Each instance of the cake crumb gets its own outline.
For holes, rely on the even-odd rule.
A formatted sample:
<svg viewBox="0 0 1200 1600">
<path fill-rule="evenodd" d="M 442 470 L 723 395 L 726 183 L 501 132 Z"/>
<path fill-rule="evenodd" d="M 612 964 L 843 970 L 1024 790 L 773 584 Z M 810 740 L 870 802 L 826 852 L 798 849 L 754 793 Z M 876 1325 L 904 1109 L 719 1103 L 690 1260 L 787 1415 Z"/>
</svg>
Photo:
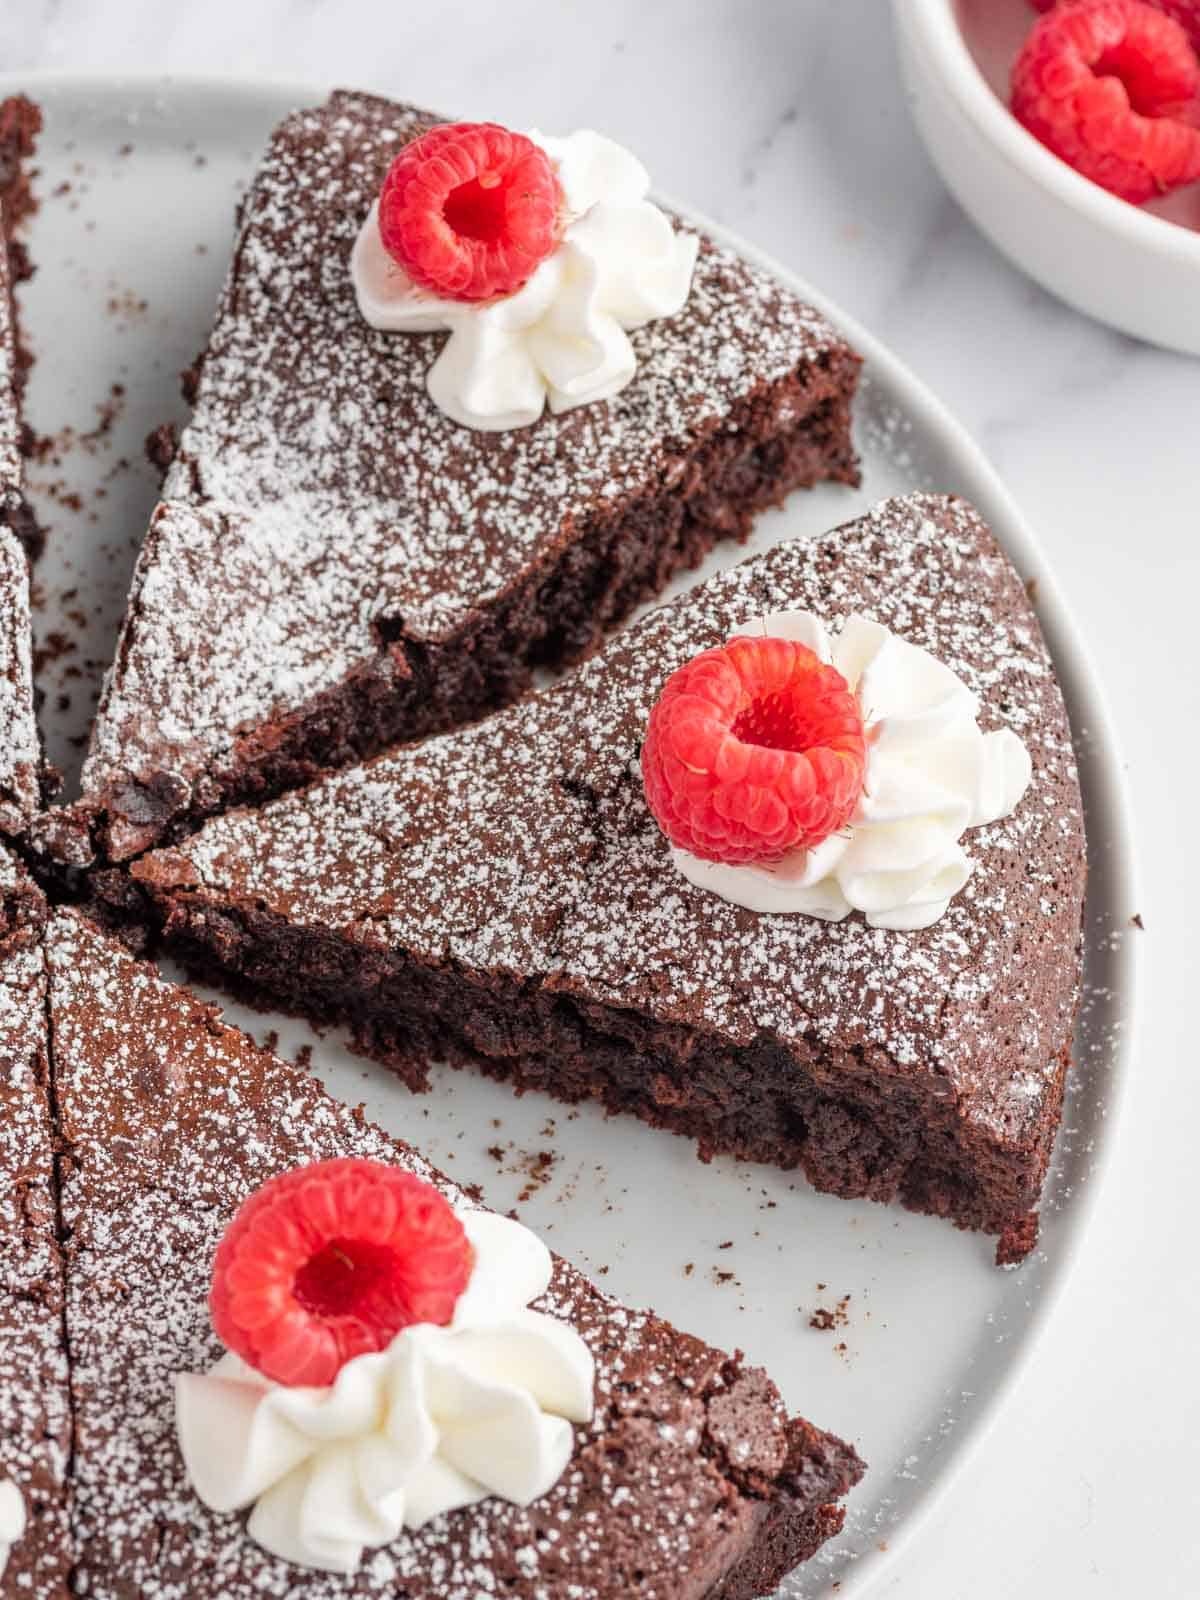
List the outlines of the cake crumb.
<svg viewBox="0 0 1200 1600">
<path fill-rule="evenodd" d="M 816 1308 L 808 1319 L 809 1327 L 818 1331 L 829 1331 L 848 1326 L 849 1322 L 848 1308 L 851 1298 L 851 1294 L 846 1294 L 841 1297 L 833 1308 L 821 1307 Z"/>
</svg>

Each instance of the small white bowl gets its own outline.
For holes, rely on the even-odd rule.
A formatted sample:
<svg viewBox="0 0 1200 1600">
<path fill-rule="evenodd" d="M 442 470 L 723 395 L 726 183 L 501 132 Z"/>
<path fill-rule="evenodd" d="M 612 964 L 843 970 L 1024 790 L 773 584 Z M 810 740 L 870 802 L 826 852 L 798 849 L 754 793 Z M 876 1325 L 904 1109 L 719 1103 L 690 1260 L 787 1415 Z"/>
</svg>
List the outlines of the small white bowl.
<svg viewBox="0 0 1200 1600">
<path fill-rule="evenodd" d="M 1200 188 L 1195 186 L 1148 211 L 1120 200 L 1082 176 L 1040 144 L 1015 119 L 1001 95 L 1020 39 L 1036 18 L 1025 0 L 892 0 L 902 69 L 918 127 L 940 176 L 984 233 L 1034 279 L 1075 307 L 1134 336 L 1190 354 L 1200 354 L 1200 232 L 1169 217 L 1189 218 L 1200 225 Z"/>
</svg>

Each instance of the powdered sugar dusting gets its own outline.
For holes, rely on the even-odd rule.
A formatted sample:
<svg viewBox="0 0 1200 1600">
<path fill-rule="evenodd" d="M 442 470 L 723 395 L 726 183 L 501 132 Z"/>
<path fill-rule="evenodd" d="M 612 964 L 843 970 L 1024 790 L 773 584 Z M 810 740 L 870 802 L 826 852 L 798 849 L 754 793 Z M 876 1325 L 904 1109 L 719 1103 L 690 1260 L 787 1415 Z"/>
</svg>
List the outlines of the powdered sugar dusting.
<svg viewBox="0 0 1200 1600">
<path fill-rule="evenodd" d="M 7 251 L 0 247 L 0 830 L 13 835 L 22 831 L 39 804 L 40 748 L 34 710 L 32 671 L 32 642 L 28 566 L 24 549 L 7 524 L 23 508 L 21 460 L 19 450 L 20 420 L 15 391 L 15 335 L 7 274 Z"/>
<path fill-rule="evenodd" d="M 5 494 L 20 490 L 22 472 L 19 448 L 20 420 L 15 400 L 16 348 L 9 280 L 7 250 L 0 251 L 0 397 L 4 398 L 0 406 L 0 489 Z"/>
<path fill-rule="evenodd" d="M 27 557 L 19 541 L 8 528 L 0 525 L 0 829 L 12 834 L 21 833 L 41 804 L 39 785 L 41 754 L 35 715 L 32 670 L 32 634 Z"/>
<path fill-rule="evenodd" d="M 1059 1054 L 1070 1035 L 1077 987 L 1083 848 L 1079 789 L 1065 711 L 1043 641 L 1021 585 L 978 517 L 963 502 L 917 496 L 885 504 L 858 523 L 816 541 L 780 545 L 652 614 L 566 682 L 478 727 L 385 757 L 248 816 L 236 813 L 212 823 L 180 851 L 210 894 L 252 897 L 296 923 L 335 929 L 352 939 L 403 948 L 426 960 L 517 973 L 587 999 L 640 1007 L 664 1023 L 699 1019 L 741 1043 L 777 1037 L 805 1061 L 814 1047 L 885 1057 L 916 1086 L 1013 1145 L 1029 1139 L 1062 1086 Z M 982 699 L 982 726 L 1011 725 L 1030 749 L 1035 776 L 1015 814 L 967 839 L 978 871 L 939 923 L 916 934 L 874 930 L 855 917 L 833 925 L 802 917 L 761 917 L 696 890 L 676 872 L 642 797 L 637 757 L 648 712 L 669 671 L 757 615 L 792 608 L 811 608 L 836 627 L 851 610 L 863 610 L 949 664 Z"/>
<path fill-rule="evenodd" d="M 6 913 L 0 953 L 0 1242 L 0 1481 L 12 1481 L 21 1493 L 28 1516 L 26 1531 L 10 1552 L 4 1592 L 39 1600 L 63 1594 L 70 1555 L 64 1494 L 68 1457 L 66 1362 L 61 1340 L 62 1272 L 55 1234 L 54 1149 L 48 1089 L 45 1013 L 45 971 L 40 935 L 43 906 L 36 891 L 8 851 L 0 849 L 0 893 Z"/>
<path fill-rule="evenodd" d="M 164 502 L 140 559 L 119 654 L 98 718 L 84 779 L 85 793 L 99 793 L 145 748 L 160 711 L 175 770 L 190 777 L 231 752 L 237 729 L 303 705 L 382 652 L 376 625 L 385 618 L 417 641 L 450 638 L 534 567 L 553 564 L 589 514 L 615 510 L 678 479 L 693 449 L 727 421 L 732 408 L 786 374 L 845 348 L 835 330 L 764 271 L 705 241 L 685 311 L 632 334 L 639 364 L 635 381 L 615 399 L 505 434 L 484 434 L 454 425 L 428 398 L 423 387 L 441 337 L 384 334 L 370 328 L 358 313 L 348 266 L 352 243 L 399 142 L 428 123 L 426 114 L 365 95 L 340 94 L 326 108 L 294 114 L 276 133 L 244 206 L 232 267 L 202 370 L 195 410 L 164 488 Z M 227 582 L 238 603 L 213 608 Z"/>
<path fill-rule="evenodd" d="M 115 1581 L 160 1600 L 192 1600 L 198 1583 L 227 1600 L 295 1595 L 405 1594 L 412 1600 L 483 1600 L 496 1594 L 530 1600 L 571 1593 L 582 1600 L 630 1591 L 637 1568 L 639 1594 L 669 1600 L 688 1571 L 723 1573 L 748 1543 L 758 1522 L 754 1502 L 734 1493 L 721 1468 L 729 1377 L 722 1354 L 600 1294 L 561 1261 L 539 1309 L 576 1324 L 598 1362 L 595 1421 L 578 1430 L 576 1453 L 557 1487 L 527 1510 L 494 1499 L 441 1519 L 369 1556 L 355 1581 L 305 1573 L 269 1557 L 246 1537 L 241 1518 L 207 1512 L 188 1488 L 173 1429 L 172 1374 L 207 1367 L 219 1354 L 205 1306 L 213 1250 L 224 1227 L 249 1186 L 293 1164 L 349 1153 L 398 1163 L 464 1198 L 418 1157 L 325 1096 L 315 1081 L 260 1051 L 191 995 L 170 985 L 68 911 L 54 915 L 48 939 L 56 1082 L 73 1155 L 63 1195 L 74 1396 L 89 1447 L 76 1462 L 75 1511 L 84 1593 L 109 1594 Z M 759 1390 L 749 1469 L 779 1472 L 785 1420 L 776 1395 Z M 625 1501 L 626 1511 L 617 1529 L 609 1507 Z"/>
</svg>

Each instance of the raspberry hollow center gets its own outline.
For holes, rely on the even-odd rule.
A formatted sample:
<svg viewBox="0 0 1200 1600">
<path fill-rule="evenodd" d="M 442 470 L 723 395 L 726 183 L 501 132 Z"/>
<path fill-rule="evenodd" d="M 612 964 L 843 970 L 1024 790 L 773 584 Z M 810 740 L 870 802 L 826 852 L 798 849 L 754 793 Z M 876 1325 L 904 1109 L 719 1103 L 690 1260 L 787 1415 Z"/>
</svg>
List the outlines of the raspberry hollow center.
<svg viewBox="0 0 1200 1600">
<path fill-rule="evenodd" d="M 501 174 L 488 171 L 452 189 L 446 198 L 443 214 L 448 225 L 458 236 L 487 244 L 503 239 L 508 230 L 507 190 Z"/>
<path fill-rule="evenodd" d="M 1124 88 L 1132 109 L 1139 114 L 1154 117 L 1175 99 L 1180 98 L 1179 87 L 1168 75 L 1164 80 L 1160 61 L 1153 58 L 1148 59 L 1136 42 L 1126 37 L 1102 54 L 1093 67 L 1096 77 L 1116 79 Z"/>
<path fill-rule="evenodd" d="M 381 1299 L 389 1299 L 400 1265 L 396 1252 L 388 1247 L 360 1240 L 338 1239 L 330 1242 L 297 1271 L 293 1288 L 295 1298 L 310 1315 L 330 1319 L 351 1315 L 362 1315 Z"/>
<path fill-rule="evenodd" d="M 809 706 L 798 702 L 796 698 L 779 694 L 772 694 L 750 702 L 734 720 L 730 731 L 741 743 L 762 748 L 799 752 L 810 750 L 826 742 L 830 729 L 822 727 L 820 718 L 813 715 Z"/>
</svg>

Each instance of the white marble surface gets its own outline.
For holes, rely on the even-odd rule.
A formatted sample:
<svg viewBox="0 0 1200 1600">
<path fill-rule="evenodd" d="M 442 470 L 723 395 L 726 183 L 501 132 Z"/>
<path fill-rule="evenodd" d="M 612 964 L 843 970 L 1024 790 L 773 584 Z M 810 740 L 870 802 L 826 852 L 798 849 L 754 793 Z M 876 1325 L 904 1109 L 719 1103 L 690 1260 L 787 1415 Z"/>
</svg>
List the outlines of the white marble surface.
<svg viewBox="0 0 1200 1600">
<path fill-rule="evenodd" d="M 1194 630 L 1200 524 L 1200 363 L 1141 347 L 1058 306 L 997 257 L 941 189 L 912 133 L 896 78 L 884 0 L 507 0 L 507 4 L 284 0 L 165 7 L 150 0 L 21 0 L 0 14 L 0 58 L 6 67 L 269 75 L 363 84 L 454 112 L 552 128 L 598 125 L 644 155 L 658 184 L 740 230 L 818 283 L 886 341 L 948 402 L 991 454 L 1039 533 L 1090 642 L 1122 735 L 1142 831 L 1148 981 L 1138 1067 L 1108 1185 L 1068 1294 L 1006 1414 L 922 1530 L 882 1569 L 871 1593 L 906 1600 L 993 1600 L 1061 1594 L 1107 1600 L 1200 1594 L 1197 1329 L 1200 1324 L 1200 1273 L 1196 1268 L 1193 1126 L 1200 1113 L 1200 1080 L 1184 1000 L 1195 981 L 1197 942 L 1185 909 L 1200 885 L 1194 853 L 1179 848 L 1200 770 L 1193 752 L 1200 683 L 1181 646 Z"/>
</svg>

